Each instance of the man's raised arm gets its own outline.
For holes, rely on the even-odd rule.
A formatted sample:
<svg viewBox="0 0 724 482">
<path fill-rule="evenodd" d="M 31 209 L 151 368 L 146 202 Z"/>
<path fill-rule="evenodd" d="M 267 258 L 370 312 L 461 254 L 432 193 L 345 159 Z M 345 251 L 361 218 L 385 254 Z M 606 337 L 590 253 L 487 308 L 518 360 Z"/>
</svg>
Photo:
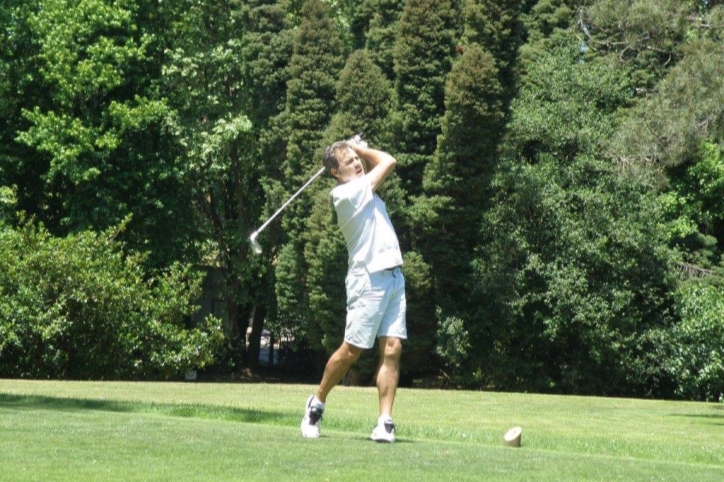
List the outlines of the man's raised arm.
<svg viewBox="0 0 724 482">
<path fill-rule="evenodd" d="M 373 191 L 377 189 L 392 171 L 396 164 L 396 159 L 386 152 L 362 146 L 358 144 L 351 144 L 351 148 L 356 152 L 358 156 L 366 162 L 368 167 L 368 171 L 366 175 L 370 180 L 371 186 Z"/>
</svg>

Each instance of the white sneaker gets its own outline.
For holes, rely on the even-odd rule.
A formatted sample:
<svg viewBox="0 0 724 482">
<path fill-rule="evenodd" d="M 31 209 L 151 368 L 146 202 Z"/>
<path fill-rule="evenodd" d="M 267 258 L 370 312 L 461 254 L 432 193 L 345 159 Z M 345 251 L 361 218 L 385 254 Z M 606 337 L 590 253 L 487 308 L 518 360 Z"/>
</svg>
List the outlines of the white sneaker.
<svg viewBox="0 0 724 482">
<path fill-rule="evenodd" d="M 301 430 L 303 438 L 320 438 L 322 414 L 324 410 L 317 407 L 312 406 L 312 401 L 314 398 L 314 394 L 308 398 L 305 407 L 305 413 L 301 425 Z"/>
<path fill-rule="evenodd" d="M 395 440 L 395 433 L 396 431 L 395 426 L 391 419 L 385 420 L 378 420 L 377 424 L 374 428 L 370 437 L 373 441 L 377 442 L 388 443 L 393 443 Z"/>
</svg>

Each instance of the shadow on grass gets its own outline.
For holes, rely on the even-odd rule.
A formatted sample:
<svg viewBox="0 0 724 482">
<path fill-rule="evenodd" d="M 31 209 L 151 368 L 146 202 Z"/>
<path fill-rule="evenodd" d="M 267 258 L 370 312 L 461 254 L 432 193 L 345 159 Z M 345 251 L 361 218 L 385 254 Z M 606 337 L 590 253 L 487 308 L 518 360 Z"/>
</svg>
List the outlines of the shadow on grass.
<svg viewBox="0 0 724 482">
<path fill-rule="evenodd" d="M 693 414 L 672 414 L 672 416 L 694 419 L 698 419 L 706 421 L 710 425 L 724 426 L 724 407 L 717 406 L 711 407 L 713 411 L 714 410 L 721 413 L 711 413 L 705 414 L 701 413 Z"/>
<path fill-rule="evenodd" d="M 348 438 L 352 440 L 368 444 L 372 442 L 369 436 L 361 436 L 356 435 Z M 414 439 L 402 438 L 396 437 L 394 443 L 395 445 L 404 444 L 410 444 L 417 443 Z M 386 446 L 391 444 L 383 442 L 376 442 L 373 444 L 382 447 Z"/>
<path fill-rule="evenodd" d="M 29 410 L 46 410 L 71 412 L 92 411 L 155 414 L 188 418 L 198 418 L 240 422 L 245 423 L 263 423 L 275 425 L 293 425 L 298 423 L 298 414 L 206 405 L 165 404 L 103 400 L 51 397 L 45 396 L 0 394 L 0 409 Z"/>
</svg>

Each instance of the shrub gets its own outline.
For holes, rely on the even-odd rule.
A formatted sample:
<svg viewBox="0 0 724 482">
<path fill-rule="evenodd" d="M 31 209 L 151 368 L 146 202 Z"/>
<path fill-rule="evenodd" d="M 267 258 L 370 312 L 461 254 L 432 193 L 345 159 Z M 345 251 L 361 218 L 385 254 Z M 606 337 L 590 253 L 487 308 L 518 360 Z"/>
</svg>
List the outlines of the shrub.
<svg viewBox="0 0 724 482">
<path fill-rule="evenodd" d="M 44 228 L 29 224 L 17 229 L 0 226 L 0 377 L 80 379 L 115 379 L 172 377 L 193 368 L 200 368 L 212 361 L 212 353 L 222 336 L 219 320 L 210 318 L 192 329 L 185 325 L 196 309 L 193 304 L 200 292 L 201 276 L 186 266 L 176 265 L 161 273 L 146 273 L 141 255 L 124 253 L 120 242 L 113 240 L 118 231 L 99 233 L 83 232 L 63 238 L 52 237 Z"/>
<path fill-rule="evenodd" d="M 685 398 L 710 401 L 720 400 L 724 394 L 724 301 L 724 292 L 719 288 L 694 282 L 683 284 L 677 295 L 677 309 L 681 321 L 673 327 L 670 336 L 671 347 L 665 365 L 677 384 L 677 393 Z"/>
</svg>

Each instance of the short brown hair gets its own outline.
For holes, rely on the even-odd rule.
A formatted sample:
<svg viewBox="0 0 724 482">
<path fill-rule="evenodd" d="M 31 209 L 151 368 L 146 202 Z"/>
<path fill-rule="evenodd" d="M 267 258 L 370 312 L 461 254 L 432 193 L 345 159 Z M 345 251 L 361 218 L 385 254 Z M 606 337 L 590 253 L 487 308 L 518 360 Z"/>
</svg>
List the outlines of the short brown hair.
<svg viewBox="0 0 724 482">
<path fill-rule="evenodd" d="M 327 174 L 331 175 L 331 171 L 333 168 L 338 169 L 339 167 L 339 162 L 338 153 L 343 149 L 350 148 L 348 141 L 337 141 L 326 148 L 323 154 L 323 165 L 327 173 Z"/>
</svg>

